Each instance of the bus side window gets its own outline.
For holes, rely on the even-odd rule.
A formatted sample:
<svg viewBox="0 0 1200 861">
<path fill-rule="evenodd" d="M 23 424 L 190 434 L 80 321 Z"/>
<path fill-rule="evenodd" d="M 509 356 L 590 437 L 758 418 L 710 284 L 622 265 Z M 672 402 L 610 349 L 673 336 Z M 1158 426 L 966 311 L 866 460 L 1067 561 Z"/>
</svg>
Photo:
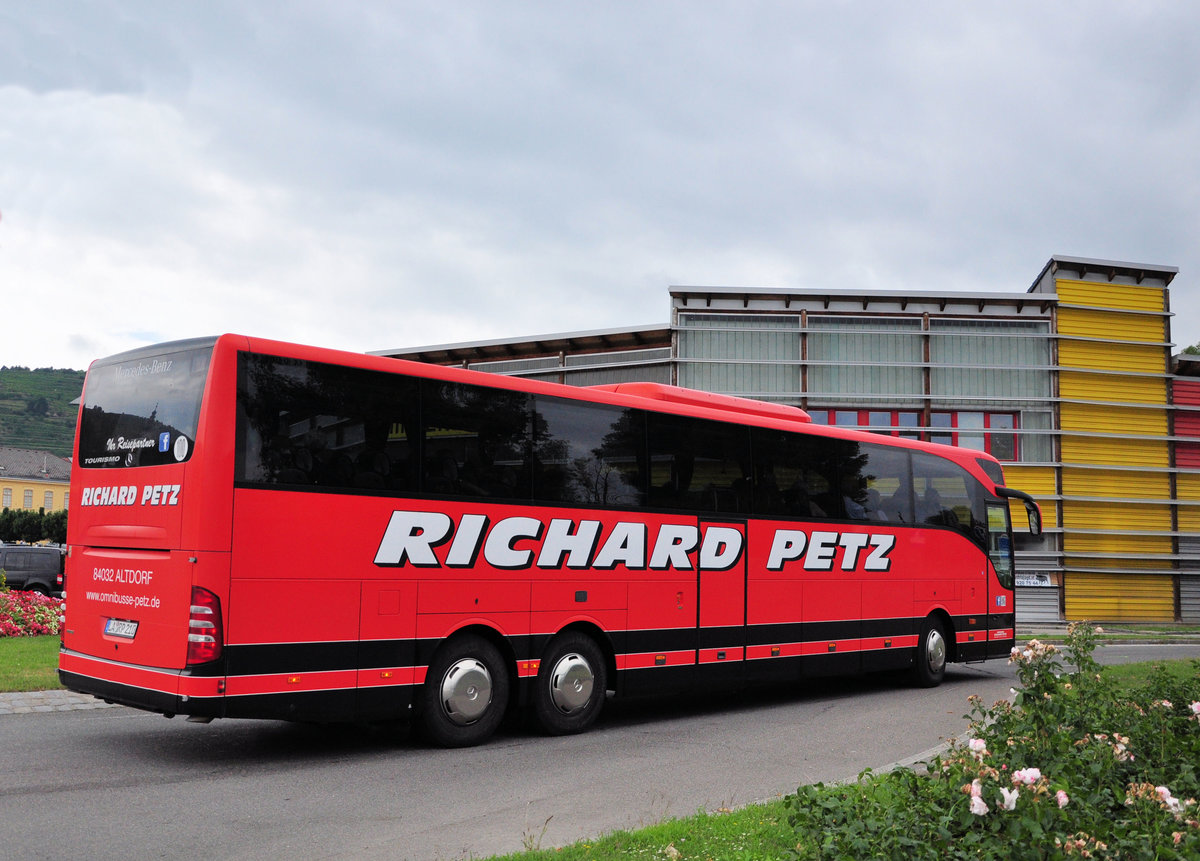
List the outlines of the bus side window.
<svg viewBox="0 0 1200 861">
<path fill-rule="evenodd" d="M 752 488 L 748 428 L 740 425 L 661 414 L 649 414 L 648 419 L 650 473 L 649 506 L 694 511 L 732 513 L 746 513 L 750 511 Z"/>
<path fill-rule="evenodd" d="M 577 503 L 591 505 L 639 506 L 644 498 L 642 452 L 644 445 L 644 415 L 639 411 L 545 396 L 536 396 L 533 418 L 534 460 L 533 481 L 533 498 L 540 501 Z"/>
<path fill-rule="evenodd" d="M 407 463 L 410 451 L 408 433 L 417 403 L 417 381 L 403 376 L 255 354 L 241 356 L 239 369 L 237 473 L 239 480 L 336 489 L 394 490 L 411 488 Z"/>
<path fill-rule="evenodd" d="M 960 531 L 982 546 L 986 544 L 987 522 L 983 488 L 968 472 L 956 464 L 923 452 L 915 452 L 913 456 L 916 515 L 919 523 L 950 527 Z"/>
<path fill-rule="evenodd" d="M 529 444 L 530 398 L 524 393 L 426 379 L 422 386 L 422 491 L 434 494 L 528 501 L 531 497 L 531 476 Z"/>
<path fill-rule="evenodd" d="M 755 429 L 751 432 L 754 469 L 754 512 L 759 514 L 814 519 L 831 517 L 838 509 L 833 498 L 834 486 L 832 479 L 836 457 L 835 449 L 839 442 L 821 437 L 775 430 Z"/>
</svg>

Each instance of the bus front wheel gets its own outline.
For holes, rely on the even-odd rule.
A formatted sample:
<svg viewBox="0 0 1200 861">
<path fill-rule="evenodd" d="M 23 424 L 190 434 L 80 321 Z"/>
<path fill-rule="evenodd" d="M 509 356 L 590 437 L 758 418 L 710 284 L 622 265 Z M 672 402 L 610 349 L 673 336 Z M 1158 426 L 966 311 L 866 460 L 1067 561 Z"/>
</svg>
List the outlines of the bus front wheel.
<svg viewBox="0 0 1200 861">
<path fill-rule="evenodd" d="M 603 654 L 593 639 L 581 633 L 569 632 L 554 638 L 541 660 L 533 700 L 533 716 L 538 726 L 549 735 L 564 735 L 582 732 L 594 722 L 603 705 L 607 689 L 606 664 Z"/>
<path fill-rule="evenodd" d="M 931 616 L 925 619 L 921 629 L 912 674 L 915 684 L 921 687 L 935 687 L 941 683 L 945 674 L 949 648 L 943 624 L 936 618 Z"/>
<path fill-rule="evenodd" d="M 439 649 L 429 667 L 421 694 L 419 721 L 426 738 L 443 747 L 462 747 L 480 744 L 491 736 L 503 720 L 509 697 L 509 674 L 502 657 L 494 645 L 482 637 L 473 634 L 454 638 Z"/>
</svg>

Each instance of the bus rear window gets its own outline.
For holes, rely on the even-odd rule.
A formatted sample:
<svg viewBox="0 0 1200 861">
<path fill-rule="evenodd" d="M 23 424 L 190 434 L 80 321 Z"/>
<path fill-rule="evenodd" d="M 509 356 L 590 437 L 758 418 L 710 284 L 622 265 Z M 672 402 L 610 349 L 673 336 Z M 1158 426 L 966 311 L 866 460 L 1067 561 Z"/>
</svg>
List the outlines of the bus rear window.
<svg viewBox="0 0 1200 861">
<path fill-rule="evenodd" d="M 157 354 L 127 353 L 98 363 L 91 368 L 87 377 L 78 435 L 80 465 L 85 468 L 118 468 L 179 463 L 188 460 L 193 449 L 204 386 L 212 350 L 211 343 L 204 347 Z"/>
</svg>

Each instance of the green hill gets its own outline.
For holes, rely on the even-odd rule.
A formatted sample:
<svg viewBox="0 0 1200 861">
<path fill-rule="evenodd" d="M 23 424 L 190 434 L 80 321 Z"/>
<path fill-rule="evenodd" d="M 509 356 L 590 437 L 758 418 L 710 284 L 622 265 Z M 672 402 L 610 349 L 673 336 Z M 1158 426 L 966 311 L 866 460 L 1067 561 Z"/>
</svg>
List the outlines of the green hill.
<svg viewBox="0 0 1200 861">
<path fill-rule="evenodd" d="M 81 395 L 85 371 L 46 368 L 33 370 L 21 367 L 2 367 L 0 371 L 0 445 L 47 451 L 62 457 L 71 457 L 78 408 L 70 403 Z"/>
</svg>

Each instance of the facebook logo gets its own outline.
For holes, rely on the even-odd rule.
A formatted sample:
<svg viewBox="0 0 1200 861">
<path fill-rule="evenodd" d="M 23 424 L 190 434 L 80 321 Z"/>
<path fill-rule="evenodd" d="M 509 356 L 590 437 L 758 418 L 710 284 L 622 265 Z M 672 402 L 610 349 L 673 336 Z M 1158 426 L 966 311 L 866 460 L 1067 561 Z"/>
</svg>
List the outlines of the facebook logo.
<svg viewBox="0 0 1200 861">
<path fill-rule="evenodd" d="M 164 432 L 159 435 L 158 442 L 158 451 L 164 453 L 168 451 L 170 447 L 170 432 Z"/>
</svg>

